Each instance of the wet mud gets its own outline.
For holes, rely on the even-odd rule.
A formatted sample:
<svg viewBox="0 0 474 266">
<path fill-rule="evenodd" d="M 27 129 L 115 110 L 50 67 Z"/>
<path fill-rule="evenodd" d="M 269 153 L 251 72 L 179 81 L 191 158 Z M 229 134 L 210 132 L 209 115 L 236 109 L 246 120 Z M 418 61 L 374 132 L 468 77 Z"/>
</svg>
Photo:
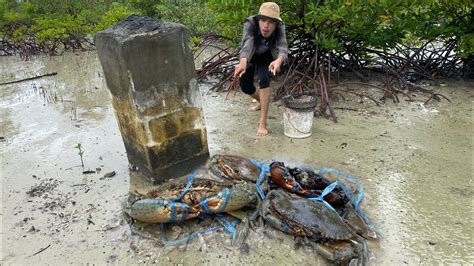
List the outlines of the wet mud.
<svg viewBox="0 0 474 266">
<path fill-rule="evenodd" d="M 221 230 L 204 234 L 180 246 L 167 246 L 149 237 L 132 234 L 121 213 L 121 203 L 130 189 L 146 186 L 148 181 L 140 178 L 130 170 L 109 94 L 95 52 L 69 53 L 59 57 L 41 57 L 25 62 L 15 57 L 0 57 L 0 83 L 58 71 L 55 76 L 0 87 L 1 205 L 2 264 L 63 264 L 67 263 L 124 264 L 153 263 L 166 264 L 279 264 L 327 264 L 314 250 L 296 246 L 293 238 L 267 227 L 250 232 L 245 249 L 236 249 L 230 245 L 230 235 Z M 283 111 L 280 102 L 271 103 L 269 118 L 270 136 L 256 137 L 258 113 L 246 111 L 252 102 L 240 92 L 227 98 L 225 92 L 209 93 L 206 86 L 201 86 L 210 153 L 233 154 L 259 160 L 278 160 L 294 166 L 303 164 L 314 168 L 329 166 L 359 176 L 365 188 L 365 198 L 362 207 L 380 233 L 380 240 L 369 244 L 370 265 L 474 264 L 473 199 L 474 195 L 472 146 L 474 86 L 473 81 L 443 80 L 441 86 L 431 87 L 452 101 L 431 102 L 425 106 L 426 95 L 409 92 L 414 101 L 407 101 L 403 95 L 400 103 L 385 102 L 380 108 L 367 99 L 345 97 L 335 102 L 338 124 L 319 116 L 314 118 L 311 137 L 303 139 L 292 139 L 283 135 Z M 182 236 L 187 228 L 181 225 L 170 225 L 171 238 Z"/>
</svg>

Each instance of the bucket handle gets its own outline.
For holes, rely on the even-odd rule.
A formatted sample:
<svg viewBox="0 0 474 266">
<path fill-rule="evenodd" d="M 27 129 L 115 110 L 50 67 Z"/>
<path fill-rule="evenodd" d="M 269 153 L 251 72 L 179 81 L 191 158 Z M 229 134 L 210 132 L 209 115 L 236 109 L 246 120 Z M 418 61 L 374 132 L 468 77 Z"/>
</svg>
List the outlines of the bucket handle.
<svg viewBox="0 0 474 266">
<path fill-rule="evenodd" d="M 285 112 L 283 113 L 287 120 L 293 128 L 297 130 L 300 133 L 305 134 L 309 134 L 311 131 L 311 127 L 310 130 L 307 132 L 302 131 L 292 124 L 294 123 L 291 122 L 291 118 L 290 120 L 288 116 L 290 115 L 286 112 Z"/>
</svg>

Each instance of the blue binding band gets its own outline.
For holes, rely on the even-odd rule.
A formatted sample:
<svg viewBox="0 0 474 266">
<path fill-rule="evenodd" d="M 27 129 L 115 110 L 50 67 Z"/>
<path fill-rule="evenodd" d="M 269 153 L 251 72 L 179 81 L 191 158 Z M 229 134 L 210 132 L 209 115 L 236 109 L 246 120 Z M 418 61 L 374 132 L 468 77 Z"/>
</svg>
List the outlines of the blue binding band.
<svg viewBox="0 0 474 266">
<path fill-rule="evenodd" d="M 184 221 L 187 215 L 188 210 L 189 206 L 185 205 L 183 206 L 182 206 L 181 210 L 181 214 L 180 221 Z"/>
<path fill-rule="evenodd" d="M 227 188 L 225 188 L 217 195 L 222 196 L 223 196 L 223 202 L 219 209 L 215 211 L 213 211 L 210 209 L 208 204 L 209 198 L 207 198 L 203 200 L 199 203 L 200 207 L 202 207 L 206 213 L 219 213 L 224 211 L 227 206 L 230 196 L 230 190 Z"/>
<path fill-rule="evenodd" d="M 193 180 L 196 174 L 196 172 L 195 170 L 192 174 L 187 177 L 188 178 L 188 182 L 185 188 L 176 199 L 173 199 L 173 201 L 180 201 L 184 195 L 188 192 L 193 182 Z"/>
<path fill-rule="evenodd" d="M 251 160 L 251 162 L 255 165 L 260 168 L 260 174 L 258 179 L 256 183 L 256 188 L 259 195 L 261 199 L 263 199 L 265 198 L 265 194 L 262 188 L 261 189 L 261 184 L 264 180 L 266 175 L 266 173 L 270 171 L 270 166 L 264 163 L 261 163 L 255 160 Z"/>
<path fill-rule="evenodd" d="M 221 213 L 219 212 L 223 212 L 226 208 L 230 197 L 230 190 L 228 188 L 224 188 L 219 194 L 224 193 L 224 201 L 221 206 L 216 212 Z"/>
<path fill-rule="evenodd" d="M 208 202 L 208 198 L 207 198 L 203 200 L 199 203 L 200 207 L 202 207 L 206 213 L 211 213 L 213 212 L 209 209 Z"/>
<path fill-rule="evenodd" d="M 235 224 L 228 222 L 225 218 L 220 215 L 215 215 L 216 219 L 222 224 L 227 232 L 231 233 L 232 237 L 232 242 L 234 242 L 236 237 L 236 233 Z"/>
<path fill-rule="evenodd" d="M 355 207 L 360 205 L 363 199 L 364 188 L 360 182 L 358 177 L 350 175 L 340 170 L 328 167 L 324 167 L 319 170 L 319 174 L 324 176 L 327 173 L 333 173 L 344 178 L 349 180 L 357 184 L 358 188 L 358 192 L 357 199 L 354 199 L 354 197 L 351 197 L 351 202 L 354 206 Z M 350 195 L 353 196 L 353 192 L 346 188 L 347 192 L 350 192 Z"/>
<path fill-rule="evenodd" d="M 338 181 L 335 181 L 324 189 L 320 196 L 313 198 L 309 198 L 310 200 L 314 200 L 319 201 L 325 204 L 327 207 L 335 212 L 337 211 L 326 201 L 324 199 L 325 196 L 333 191 L 338 184 Z"/>
<path fill-rule="evenodd" d="M 322 198 L 332 192 L 338 184 L 338 181 L 336 181 L 334 182 L 325 188 L 319 197 Z"/>
<path fill-rule="evenodd" d="M 172 210 L 172 214 L 168 221 L 168 222 L 172 222 L 176 221 L 177 217 L 177 206 L 176 202 L 170 202 L 170 205 Z"/>
<path fill-rule="evenodd" d="M 288 223 L 287 225 L 285 222 L 284 227 L 284 232 L 287 233 L 288 233 L 289 229 Z"/>
<path fill-rule="evenodd" d="M 340 170 L 328 167 L 324 167 L 319 170 L 319 174 L 323 176 L 327 173 L 333 173 L 339 176 L 348 181 L 356 184 L 357 186 L 358 193 L 356 198 L 351 190 L 344 183 L 339 185 L 348 196 L 352 205 L 361 218 L 369 225 L 370 222 L 361 209 L 360 206 L 363 199 L 364 188 L 362 184 L 357 176 L 353 176 L 344 172 Z"/>
</svg>

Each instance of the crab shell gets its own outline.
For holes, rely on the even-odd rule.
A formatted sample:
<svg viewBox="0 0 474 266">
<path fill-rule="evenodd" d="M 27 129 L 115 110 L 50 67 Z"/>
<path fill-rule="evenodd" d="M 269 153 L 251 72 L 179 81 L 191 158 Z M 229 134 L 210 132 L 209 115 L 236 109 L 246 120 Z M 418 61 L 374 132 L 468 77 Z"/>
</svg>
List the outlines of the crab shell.
<svg viewBox="0 0 474 266">
<path fill-rule="evenodd" d="M 321 237 L 327 239 L 341 240 L 345 239 L 349 239 L 354 236 L 354 232 L 335 211 L 332 210 L 322 202 L 309 200 L 309 199 L 300 197 L 283 190 L 272 190 L 262 203 L 260 212 L 265 220 L 278 229 L 288 233 L 300 236 L 313 237 Z"/>
<path fill-rule="evenodd" d="M 215 195 L 226 188 L 232 188 L 233 184 L 231 181 L 225 180 L 217 180 L 205 177 L 207 174 L 199 173 L 201 174 L 195 176 L 190 186 L 188 187 L 189 180 L 187 176 L 176 178 L 157 186 L 150 187 L 142 191 L 136 191 L 134 197 L 131 201 L 142 199 L 153 199 L 151 198 L 183 202 L 191 206 L 196 205 L 204 199 Z"/>
<path fill-rule="evenodd" d="M 213 156 L 208 162 L 207 167 L 218 177 L 225 179 L 236 180 L 240 180 L 255 183 L 260 175 L 260 168 L 253 163 L 252 161 L 239 156 L 231 155 L 218 155 Z"/>
</svg>

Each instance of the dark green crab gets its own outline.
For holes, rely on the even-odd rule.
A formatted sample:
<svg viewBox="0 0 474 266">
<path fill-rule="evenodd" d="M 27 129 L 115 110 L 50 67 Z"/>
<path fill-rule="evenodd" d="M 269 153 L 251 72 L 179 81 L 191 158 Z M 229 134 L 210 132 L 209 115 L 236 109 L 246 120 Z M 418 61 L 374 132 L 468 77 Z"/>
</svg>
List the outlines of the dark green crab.
<svg viewBox="0 0 474 266">
<path fill-rule="evenodd" d="M 297 236 L 309 238 L 315 240 L 316 250 L 327 259 L 336 263 L 348 263 L 350 262 L 363 265 L 367 263 L 367 246 L 365 240 L 357 234 L 355 230 L 350 226 L 340 217 L 338 213 L 331 209 L 324 203 L 299 196 L 280 189 L 276 189 L 269 192 L 265 199 L 259 204 L 258 213 L 268 224 L 286 233 Z M 256 219 L 255 215 L 252 220 Z"/>
</svg>

